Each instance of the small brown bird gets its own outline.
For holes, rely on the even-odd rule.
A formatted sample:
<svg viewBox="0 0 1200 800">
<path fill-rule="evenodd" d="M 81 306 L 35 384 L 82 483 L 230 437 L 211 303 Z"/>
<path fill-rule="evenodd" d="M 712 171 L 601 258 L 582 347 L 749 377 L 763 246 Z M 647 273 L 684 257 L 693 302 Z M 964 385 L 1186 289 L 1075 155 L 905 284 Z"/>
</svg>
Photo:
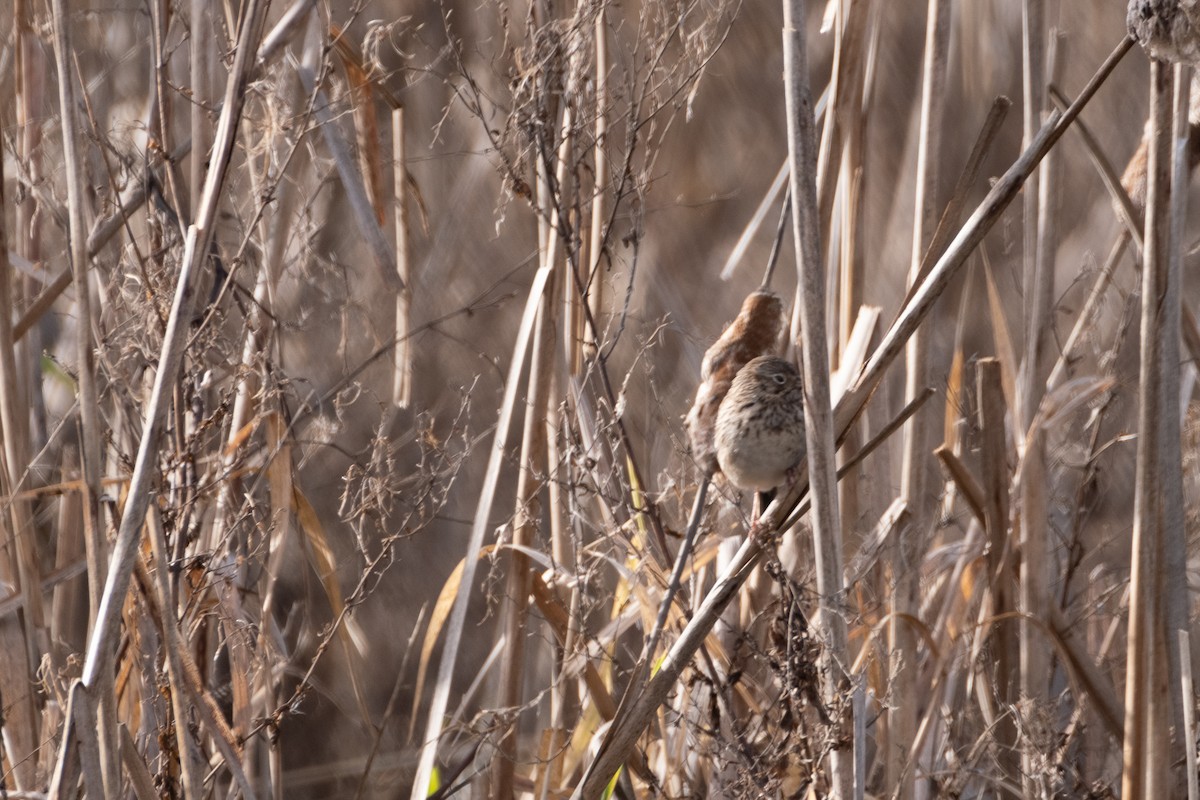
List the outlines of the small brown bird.
<svg viewBox="0 0 1200 800">
<path fill-rule="evenodd" d="M 766 492 L 788 482 L 806 455 L 802 378 L 793 364 L 779 356 L 768 355 L 754 358 L 739 371 L 718 410 L 715 431 L 716 456 L 721 470 L 732 484 L 740 489 Z"/>
</svg>

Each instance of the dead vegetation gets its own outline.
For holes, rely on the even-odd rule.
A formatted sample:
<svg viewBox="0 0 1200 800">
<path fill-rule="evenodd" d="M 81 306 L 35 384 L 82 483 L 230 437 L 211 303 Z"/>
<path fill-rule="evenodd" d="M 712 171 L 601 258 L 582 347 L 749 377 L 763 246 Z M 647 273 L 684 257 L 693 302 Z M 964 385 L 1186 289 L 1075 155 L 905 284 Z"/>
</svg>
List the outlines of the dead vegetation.
<svg viewBox="0 0 1200 800">
<path fill-rule="evenodd" d="M 2 52 L 0 319 L 0 697 L 3 703 L 2 789 L 11 797 L 540 797 L 1196 797 L 1191 574 L 1196 508 L 1195 360 L 1200 342 L 1186 267 L 1196 256 L 1186 209 L 1197 141 L 1190 69 L 1151 61 L 1127 34 L 1123 10 L 1077 0 L 900 3 L 854 0 L 750 8 L 738 2 L 412 3 L 117 2 L 106 7 L 15 0 Z M 717 476 L 705 427 L 741 363 L 783 342 L 805 375 L 808 470 L 759 508 Z M 1190 53 L 1189 17 L 1162 21 L 1170 4 L 1134 2 L 1131 20 L 1161 54 Z M 737 312 L 767 298 L 769 322 L 751 343 Z"/>
</svg>

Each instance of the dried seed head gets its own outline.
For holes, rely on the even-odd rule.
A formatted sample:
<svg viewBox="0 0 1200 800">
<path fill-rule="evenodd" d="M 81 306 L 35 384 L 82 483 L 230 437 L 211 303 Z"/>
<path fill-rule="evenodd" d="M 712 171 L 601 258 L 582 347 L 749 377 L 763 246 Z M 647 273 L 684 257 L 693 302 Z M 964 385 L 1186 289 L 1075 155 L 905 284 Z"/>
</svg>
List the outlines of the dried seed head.
<svg viewBox="0 0 1200 800">
<path fill-rule="evenodd" d="M 1200 11 L 1195 0 L 1134 0 L 1127 5 L 1127 24 L 1129 31 L 1142 45 L 1152 57 L 1167 61 L 1200 64 Z"/>
</svg>

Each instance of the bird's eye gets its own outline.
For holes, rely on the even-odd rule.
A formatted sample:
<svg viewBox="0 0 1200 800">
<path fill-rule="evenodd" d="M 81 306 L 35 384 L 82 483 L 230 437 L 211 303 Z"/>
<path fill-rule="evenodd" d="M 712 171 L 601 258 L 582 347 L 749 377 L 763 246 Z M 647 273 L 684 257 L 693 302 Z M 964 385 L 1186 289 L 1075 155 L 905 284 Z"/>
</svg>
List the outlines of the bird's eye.
<svg viewBox="0 0 1200 800">
<path fill-rule="evenodd" d="M 774 382 L 781 386 L 786 383 L 786 376 L 781 373 L 777 373 L 772 376 Z"/>
</svg>

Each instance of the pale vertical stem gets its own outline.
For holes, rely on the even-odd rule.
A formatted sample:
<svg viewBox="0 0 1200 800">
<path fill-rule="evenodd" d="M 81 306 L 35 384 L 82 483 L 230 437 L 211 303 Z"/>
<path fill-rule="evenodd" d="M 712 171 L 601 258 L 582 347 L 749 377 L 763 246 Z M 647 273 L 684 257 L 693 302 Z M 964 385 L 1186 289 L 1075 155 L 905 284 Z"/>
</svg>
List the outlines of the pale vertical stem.
<svg viewBox="0 0 1200 800">
<path fill-rule="evenodd" d="M 1025 447 L 1022 455 L 1018 518 L 1014 528 L 1020 539 L 1020 610 L 1036 615 L 1051 600 L 1049 585 L 1054 555 L 1048 531 L 1047 464 L 1046 439 L 1040 430 L 1032 429 L 1049 370 L 1054 277 L 1055 231 L 1053 203 L 1055 153 L 1050 150 L 1024 190 L 1024 351 L 1018 406 Z M 1038 131 L 1044 109 L 1047 60 L 1045 0 L 1025 0 L 1023 7 L 1023 108 L 1025 142 Z M 1027 616 L 1020 620 L 1020 695 L 1036 703 L 1048 699 L 1051 656 L 1048 643 Z M 1022 782 L 1025 798 L 1046 796 L 1044 773 L 1036 768 L 1032 741 L 1022 741 Z"/>
<path fill-rule="evenodd" d="M 150 121 L 151 133 L 158 138 L 164 151 L 168 153 L 173 151 L 172 102 L 173 96 L 168 90 L 168 71 L 170 55 L 166 52 L 165 41 L 168 30 L 170 10 L 165 0 L 154 0 L 150 4 L 151 17 L 153 62 L 151 72 L 156 100 L 152 108 L 153 116 Z M 177 165 L 168 159 L 163 164 L 167 195 L 178 216 L 181 235 L 185 230 L 185 226 L 190 219 L 192 207 L 189 200 L 181 195 L 176 177 Z"/>
<path fill-rule="evenodd" d="M 397 341 L 394 351 L 393 405 L 399 408 L 407 408 L 411 402 L 412 382 L 412 356 L 410 340 L 406 335 L 410 327 L 412 294 L 413 289 L 409 253 L 409 222 L 407 206 L 407 186 L 406 151 L 404 127 L 404 108 L 400 107 L 392 111 L 392 130 L 396 264 L 402 286 L 396 296 L 396 330 Z"/>
<path fill-rule="evenodd" d="M 1194 695 L 1181 692 L 1184 664 L 1189 654 L 1180 647 L 1181 633 L 1185 638 L 1189 629 L 1186 569 L 1187 564 L 1185 510 L 1183 493 L 1180 366 L 1181 362 L 1180 344 L 1182 309 L 1182 259 L 1187 243 L 1186 225 L 1190 171 L 1188 148 L 1190 129 L 1188 113 L 1192 68 L 1177 64 L 1174 68 L 1174 111 L 1171 150 L 1170 236 L 1162 309 L 1162 411 L 1159 416 L 1161 443 L 1160 461 L 1162 546 L 1162 567 L 1155 596 L 1163 622 L 1161 629 L 1167 655 L 1168 715 L 1163 729 L 1175 731 L 1175 741 L 1165 743 L 1170 749 L 1166 763 L 1179 765 L 1178 748 L 1186 751 L 1190 768 L 1187 781 L 1175 765 L 1166 778 L 1165 793 L 1177 798 L 1196 780 L 1194 739 L 1183 734 L 1192 728 L 1186 717 L 1186 709 L 1193 707 Z"/>
<path fill-rule="evenodd" d="M 14 51 L 14 80 L 16 119 L 18 138 L 18 156 L 29 172 L 30 179 L 36 181 L 41 177 L 41 160 L 38 155 L 42 127 L 38 119 L 41 111 L 44 83 L 44 70 L 40 50 L 35 44 L 38 40 L 34 27 L 32 0 L 14 0 L 13 8 L 16 36 Z M 40 260 L 40 239 L 36 228 L 35 197 L 30 193 L 20 202 L 16 203 L 15 233 L 14 237 L 18 254 L 31 261 Z"/>
<path fill-rule="evenodd" d="M 42 137 L 44 125 L 47 87 L 46 73 L 48 61 L 35 20 L 32 0 L 13 0 L 14 33 L 15 101 L 17 132 L 17 156 L 34 185 L 44 182 Z M 33 192 L 28 192 L 15 206 L 15 229 L 9 241 L 18 254 L 32 262 L 42 261 L 41 222 L 46 215 L 38 213 L 38 202 Z M 36 326 L 26 332 L 19 323 L 13 337 L 18 341 L 25 337 L 15 352 L 19 375 L 34 375 L 33 359 L 41 355 L 43 348 L 41 330 Z M 29 380 L 22 383 L 24 399 L 35 413 L 33 419 L 36 425 L 38 409 L 42 407 L 42 388 L 40 382 Z M 12 282 L 14 298 L 21 301 L 39 294 L 40 288 L 29 278 L 22 282 Z M 34 427 L 29 441 L 40 441 L 43 434 Z M 68 280 L 70 275 L 69 268 L 61 273 Z M 94 617 L 95 605 L 90 609 Z M 93 578 L 100 573 L 92 572 Z"/>
<path fill-rule="evenodd" d="M 14 615 L 0 621 L 0 645 L 8 650 L 0 661 L 5 674 L 0 675 L 0 690 L 5 693 L 4 747 L 17 789 L 34 789 L 36 761 L 33 757 L 38 736 L 33 693 L 30 689 L 40 658 L 34 635 L 42 625 L 41 591 L 34 546 L 34 531 L 28 501 L 15 498 L 9 504 L 8 529 L 0 540 L 0 578 L 11 585 L 19 586 L 24 597 L 26 614 L 23 626 Z M 5 495 L 14 496 L 21 487 L 21 478 L 29 460 L 28 436 L 25 423 L 27 411 L 19 393 L 20 386 L 11 318 L 14 307 L 13 282 L 16 273 L 10 262 L 4 216 L 4 159 L 0 156 L 0 317 L 0 437 L 3 441 L 3 460 L 6 470 L 0 485 Z"/>
<path fill-rule="evenodd" d="M 208 151 L 209 127 L 206 107 L 209 101 L 209 51 L 212 46 L 211 33 L 211 0 L 190 0 L 190 56 L 191 86 L 190 123 L 192 152 L 189 168 L 190 209 L 198 208 L 204 179 L 205 165 L 205 155 Z"/>
<path fill-rule="evenodd" d="M 564 461 L 559 434 L 562 423 L 562 408 L 552 399 L 562 397 L 561 386 L 564 380 L 571 380 L 558 370 L 550 370 L 549 398 L 553 401 L 547 404 L 545 426 L 549 508 L 547 514 L 550 532 L 550 543 L 552 563 L 559 567 L 576 563 L 569 533 L 567 494 L 563 487 L 569 484 L 568 472 L 570 465 Z M 574 709 L 578 707 L 572 681 L 564 677 L 560 670 L 551 687 L 551 726 L 557 730 L 574 723 Z M 562 649 L 562 658 L 557 660 L 556 666 L 561 668 L 569 652 L 565 643 Z"/>
<path fill-rule="evenodd" d="M 1025 379 L 1018 410 L 1021 430 L 1027 430 L 1034 415 L 1034 359 L 1030 359 L 1028 353 L 1037 351 L 1040 332 L 1037 328 L 1038 309 L 1037 300 L 1037 267 L 1039 171 L 1034 171 L 1028 178 L 1024 189 L 1023 278 L 1024 295 L 1023 314 L 1023 328 L 1026 342 Z M 1023 147 L 1028 148 L 1039 129 L 1044 105 L 1045 67 L 1045 25 L 1044 0 L 1023 0 L 1022 13 Z"/>
<path fill-rule="evenodd" d="M 1152 59 L 1150 81 L 1150 136 L 1141 297 L 1142 303 L 1135 494 L 1131 563 L 1131 585 L 1128 622 L 1122 796 L 1128 798 L 1146 797 L 1150 776 L 1163 761 L 1153 759 L 1150 749 L 1154 725 L 1163 721 L 1151 718 L 1155 665 L 1152 657 L 1156 627 L 1154 595 L 1161 539 L 1158 496 L 1160 489 L 1160 415 L 1162 411 L 1162 303 L 1168 255 L 1169 149 L 1170 67 Z"/>
<path fill-rule="evenodd" d="M 907 534 L 897 538 L 891 548 L 892 591 L 889 636 L 891 643 L 891 691 L 899 697 L 917 697 L 918 646 L 913 628 L 903 617 L 919 612 L 919 562 L 934 506 L 927 494 L 928 457 L 930 449 L 930 408 L 918 412 L 905 424 L 901 476 L 901 495 L 913 517 Z M 928 0 L 927 11 L 912 248 L 908 281 L 910 286 L 919 279 L 920 270 L 937 223 L 936 199 L 950 31 L 950 0 Z M 915 735 L 917 706 L 913 703 L 897 703 L 887 717 L 890 743 L 886 764 L 888 785 L 900 787 L 900 798 L 913 797 L 915 772 L 908 763 L 908 747 Z M 912 402 L 929 383 L 928 345 L 924 331 L 918 327 L 907 343 L 906 356 L 905 402 Z"/>
<path fill-rule="evenodd" d="M 809 81 L 805 33 L 806 7 L 804 0 L 784 0 L 783 42 L 791 188 L 793 200 L 793 225 L 802 311 L 801 317 L 806 434 L 819 611 L 819 626 L 827 642 L 823 654 L 823 690 L 829 709 L 843 708 L 840 689 L 849 663 L 847 659 L 847 630 L 832 413 L 830 405 L 829 374 L 825 305 L 826 292 L 824 266 L 821 260 L 820 221 L 815 182 L 816 150 L 815 125 Z M 831 756 L 831 785 L 833 798 L 849 798 L 853 792 L 853 754 L 835 750 Z M 844 709 L 838 726 L 846 728 L 848 709 Z"/>
<path fill-rule="evenodd" d="M 76 302 L 75 312 L 78 395 L 82 433 L 83 497 L 86 540 L 98 568 L 106 562 L 107 547 L 99 505 L 101 486 L 101 431 L 92 342 L 92 317 L 88 270 L 87 233 L 84 216 L 85 175 L 79 147 L 74 81 L 75 70 L 65 0 L 53 0 L 55 46 L 63 142 L 63 153 L 67 176 L 70 258 Z M 100 688 L 101 705 L 98 712 L 101 731 L 99 738 L 105 788 L 116 794 L 119 779 L 115 712 L 111 690 L 111 675 L 106 674 L 92 688 Z M 94 609 L 98 614 L 100 576 L 99 571 L 89 574 Z"/>
<path fill-rule="evenodd" d="M 592 200 L 589 244 L 588 248 L 589 260 L 588 274 L 583 277 L 588 290 L 587 297 L 593 319 L 599 322 L 604 308 L 604 282 L 601 275 L 605 236 L 604 223 L 606 211 L 605 200 L 608 182 L 607 147 L 608 82 L 608 58 L 606 16 L 605 7 L 602 3 L 596 15 L 594 34 L 595 44 L 595 108 L 593 166 L 595 181 Z M 585 326 L 585 345 L 593 352 L 597 347 L 591 331 Z M 579 364 L 572 363 L 572 374 L 578 374 Z"/>
<path fill-rule="evenodd" d="M 258 225 L 265 248 L 265 257 L 258 274 L 244 334 L 230 423 L 222 459 L 222 474 L 231 475 L 239 459 L 238 442 L 242 429 L 254 413 L 261 381 L 256 380 L 259 359 L 266 356 L 274 334 L 273 315 L 262 311 L 270 308 L 275 282 L 278 278 L 289 227 L 289 215 L 295 194 L 290 182 L 279 180 L 277 190 L 278 203 L 264 209 Z M 260 590 L 261 595 L 260 622 L 255 651 L 265 662 L 274 648 L 269 642 L 280 566 L 290 539 L 292 509 L 291 486 L 279 487 L 273 477 L 270 482 L 271 498 L 272 532 L 266 545 L 265 568 Z M 275 672 L 268 660 L 252 671 L 252 703 L 235 704 L 233 724 L 239 735 L 246 735 L 254 713 L 268 714 L 275 707 L 278 684 Z M 205 550 L 214 552 L 223 545 L 238 483 L 230 478 L 220 482 L 216 511 Z M 262 737 L 249 737 L 242 762 L 252 782 L 260 772 L 261 750 L 266 745 L 271 767 L 278 767 L 278 740 L 265 741 Z M 251 669 L 251 655 L 243 642 L 230 642 L 229 653 L 234 669 Z M 280 447 L 274 433 L 280 425 L 268 417 L 268 447 L 276 459 L 291 461 L 288 448 Z M 263 196 L 259 170 L 247 169 L 254 197 Z M 266 781 L 273 797 L 280 797 L 281 788 L 276 769 L 271 769 Z M 273 154 L 264 154 L 262 174 L 270 181 L 277 176 L 272 175 Z M 223 599 L 231 593 L 222 585 L 219 595 Z M 286 495 L 286 501 L 278 503 L 280 494 Z"/>
</svg>

